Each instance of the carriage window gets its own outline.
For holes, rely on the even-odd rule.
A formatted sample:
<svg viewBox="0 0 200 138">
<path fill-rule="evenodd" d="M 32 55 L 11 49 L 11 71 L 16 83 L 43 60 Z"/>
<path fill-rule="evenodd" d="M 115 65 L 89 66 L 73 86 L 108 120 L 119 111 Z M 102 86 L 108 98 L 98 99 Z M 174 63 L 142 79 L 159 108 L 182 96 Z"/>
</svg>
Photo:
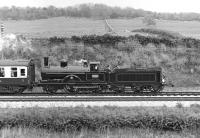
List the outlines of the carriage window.
<svg viewBox="0 0 200 138">
<path fill-rule="evenodd" d="M 5 72 L 4 68 L 0 68 L 0 77 L 5 77 Z"/>
<path fill-rule="evenodd" d="M 17 68 L 11 68 L 11 77 L 17 77 Z"/>
<path fill-rule="evenodd" d="M 25 76 L 25 69 L 22 69 L 20 70 L 21 76 Z"/>
</svg>

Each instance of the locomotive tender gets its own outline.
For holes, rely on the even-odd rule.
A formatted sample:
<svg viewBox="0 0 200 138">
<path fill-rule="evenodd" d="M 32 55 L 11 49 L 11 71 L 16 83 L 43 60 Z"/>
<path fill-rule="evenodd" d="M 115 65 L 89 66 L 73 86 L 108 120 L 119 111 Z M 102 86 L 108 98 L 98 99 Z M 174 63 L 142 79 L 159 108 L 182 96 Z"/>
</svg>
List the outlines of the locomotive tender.
<svg viewBox="0 0 200 138">
<path fill-rule="evenodd" d="M 127 87 L 131 88 L 132 92 L 136 93 L 141 92 L 149 92 L 156 93 L 162 91 L 164 85 L 164 81 L 161 68 L 129 68 L 109 70 L 109 69 L 100 70 L 100 62 L 88 62 L 84 60 L 78 65 L 68 65 L 68 61 L 64 60 L 60 61 L 60 66 L 51 66 L 49 63 L 49 57 L 44 57 L 41 69 L 41 79 L 37 83 L 35 80 L 35 65 L 33 60 L 0 60 L 0 88 L 2 92 L 9 91 L 16 93 L 22 93 L 26 89 L 31 89 L 35 87 L 42 87 L 44 92 L 49 93 L 55 93 L 61 91 L 67 93 L 73 93 L 86 92 L 84 91 L 95 93 L 104 93 L 112 91 L 118 93 L 123 93 Z"/>
</svg>

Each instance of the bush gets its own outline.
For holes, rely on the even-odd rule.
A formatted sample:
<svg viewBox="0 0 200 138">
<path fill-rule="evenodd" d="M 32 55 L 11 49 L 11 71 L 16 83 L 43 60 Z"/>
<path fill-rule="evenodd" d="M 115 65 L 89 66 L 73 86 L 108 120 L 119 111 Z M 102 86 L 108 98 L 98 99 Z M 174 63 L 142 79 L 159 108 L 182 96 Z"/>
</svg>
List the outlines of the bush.
<svg viewBox="0 0 200 138">
<path fill-rule="evenodd" d="M 78 131 L 82 129 L 99 130 L 107 128 L 111 129 L 114 128 L 132 128 L 153 129 L 165 131 L 182 131 L 186 129 L 190 129 L 192 130 L 200 128 L 200 118 L 198 118 L 197 113 L 195 114 L 192 109 L 186 108 L 178 108 L 156 107 L 119 107 L 115 106 L 95 107 L 66 107 L 42 108 L 37 107 L 33 108 L 9 109 L 1 109 L 0 118 L 0 128 L 7 127 L 28 127 L 41 128 L 54 131 Z M 190 116 L 187 115 L 190 114 Z"/>
</svg>

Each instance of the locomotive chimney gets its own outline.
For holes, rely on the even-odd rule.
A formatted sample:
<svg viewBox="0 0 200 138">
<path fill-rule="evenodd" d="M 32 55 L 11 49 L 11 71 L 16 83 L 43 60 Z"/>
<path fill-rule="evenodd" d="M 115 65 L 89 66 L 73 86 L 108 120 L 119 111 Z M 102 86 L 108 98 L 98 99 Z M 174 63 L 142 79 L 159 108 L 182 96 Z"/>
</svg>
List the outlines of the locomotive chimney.
<svg viewBox="0 0 200 138">
<path fill-rule="evenodd" d="M 44 67 L 47 67 L 48 69 L 49 65 L 49 57 L 44 57 L 44 59 L 43 63 Z"/>
</svg>

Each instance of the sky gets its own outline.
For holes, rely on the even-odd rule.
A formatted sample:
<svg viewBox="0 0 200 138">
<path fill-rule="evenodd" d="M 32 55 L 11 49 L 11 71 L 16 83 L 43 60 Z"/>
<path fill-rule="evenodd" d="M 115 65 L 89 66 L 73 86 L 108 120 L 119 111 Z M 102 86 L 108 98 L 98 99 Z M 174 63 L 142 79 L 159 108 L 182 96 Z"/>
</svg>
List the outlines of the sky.
<svg viewBox="0 0 200 138">
<path fill-rule="evenodd" d="M 0 7 L 8 6 L 8 7 L 12 6 L 23 7 L 31 6 L 29 7 L 47 7 L 51 5 L 55 6 L 56 7 L 65 7 L 72 6 L 84 3 L 100 3 L 105 4 L 109 6 L 116 6 L 124 8 L 127 7 L 131 7 L 137 9 L 141 9 L 158 12 L 168 12 L 172 13 L 177 12 L 175 13 L 186 12 L 193 12 L 200 13 L 200 0 L 0 0 Z"/>
</svg>

